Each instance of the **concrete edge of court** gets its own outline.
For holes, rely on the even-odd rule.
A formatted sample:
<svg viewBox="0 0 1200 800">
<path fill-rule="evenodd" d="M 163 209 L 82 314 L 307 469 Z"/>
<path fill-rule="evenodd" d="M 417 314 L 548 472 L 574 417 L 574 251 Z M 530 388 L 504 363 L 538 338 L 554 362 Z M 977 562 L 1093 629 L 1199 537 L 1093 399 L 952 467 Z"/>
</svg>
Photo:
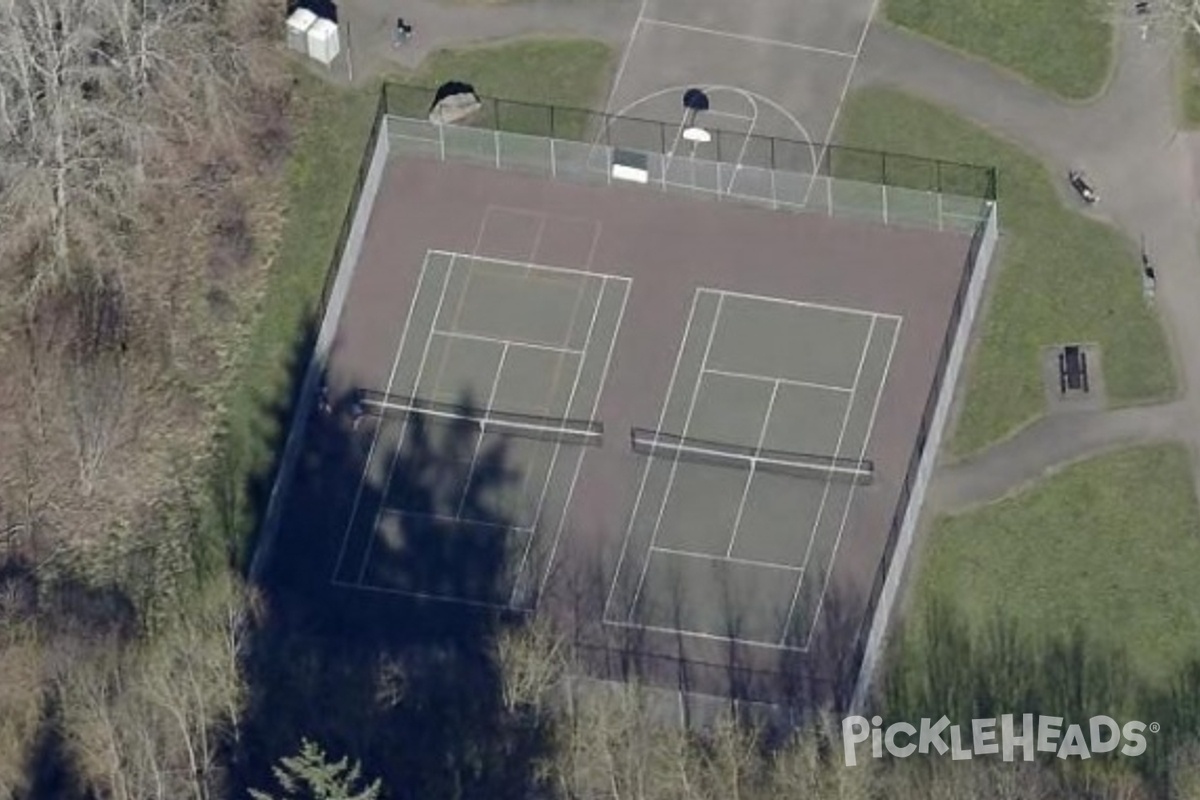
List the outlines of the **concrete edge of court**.
<svg viewBox="0 0 1200 800">
<path fill-rule="evenodd" d="M 291 480 L 302 449 L 306 422 L 311 414 L 320 376 L 340 321 L 342 311 L 359 257 L 378 191 L 381 184 L 389 152 L 386 116 L 380 122 L 371 157 L 371 162 L 362 185 L 346 242 L 337 266 L 337 276 L 331 289 L 312 354 L 306 367 L 288 431 L 279 467 L 269 495 L 258 542 L 253 553 L 248 574 L 251 582 L 259 582 L 273 549 L 278 532 L 284 497 Z"/>
<path fill-rule="evenodd" d="M 997 204 L 991 201 L 979 247 L 975 254 L 972 277 L 966 293 L 962 311 L 927 438 L 896 544 L 870 627 L 848 713 L 857 715 L 865 708 L 880 660 L 880 652 L 885 642 L 889 624 L 922 511 L 924 500 L 940 450 L 941 440 L 949 421 L 951 407 L 966 354 L 970 335 L 980 306 L 999 232 Z"/>
<path fill-rule="evenodd" d="M 383 115 L 345 246 L 337 267 L 338 271 L 311 356 L 306 367 L 278 469 L 270 494 L 248 572 L 251 583 L 260 581 L 277 539 L 284 499 L 302 449 L 307 417 L 311 414 L 319 377 L 334 338 L 391 148 L 387 115 Z M 977 314 L 998 235 L 997 205 L 991 201 L 966 300 L 925 448 L 887 576 L 874 613 L 850 706 L 851 713 L 864 706 L 878 667 L 879 658 L 898 591 L 946 424 L 970 333 Z"/>
</svg>

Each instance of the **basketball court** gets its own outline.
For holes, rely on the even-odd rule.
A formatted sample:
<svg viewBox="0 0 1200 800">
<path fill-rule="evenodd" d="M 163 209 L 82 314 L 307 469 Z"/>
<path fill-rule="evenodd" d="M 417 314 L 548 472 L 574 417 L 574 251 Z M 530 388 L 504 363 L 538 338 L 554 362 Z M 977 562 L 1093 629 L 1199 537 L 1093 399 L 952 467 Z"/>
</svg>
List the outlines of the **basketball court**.
<svg viewBox="0 0 1200 800">
<path fill-rule="evenodd" d="M 698 117 L 697 124 L 749 137 L 774 137 L 811 146 L 809 165 L 784 160 L 792 170 L 815 175 L 814 165 L 822 158 L 819 145 L 829 142 L 856 65 L 875 5 L 874 0 L 853 0 L 837 3 L 826 0 L 767 0 L 750 5 L 723 3 L 711 0 L 644 0 L 619 64 L 606 109 L 612 113 L 674 124 L 682 121 L 681 95 L 690 87 L 700 88 L 712 96 L 711 109 Z M 717 160 L 742 164 L 737 145 L 727 147 Z M 744 163 L 757 163 L 764 159 L 751 157 Z"/>
</svg>

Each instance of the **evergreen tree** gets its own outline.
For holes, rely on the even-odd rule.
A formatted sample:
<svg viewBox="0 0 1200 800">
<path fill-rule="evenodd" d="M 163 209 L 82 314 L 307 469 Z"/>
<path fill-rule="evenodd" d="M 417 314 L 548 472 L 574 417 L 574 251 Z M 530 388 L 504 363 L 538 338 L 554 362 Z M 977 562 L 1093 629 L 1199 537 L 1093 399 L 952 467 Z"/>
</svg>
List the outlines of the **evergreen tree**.
<svg viewBox="0 0 1200 800">
<path fill-rule="evenodd" d="M 357 761 L 351 765 L 347 756 L 331 764 L 322 747 L 304 738 L 298 755 L 281 759 L 281 765 L 273 770 L 283 794 L 277 795 L 251 789 L 250 794 L 253 800 L 380 800 L 382 791 L 381 783 L 378 779 L 362 789 L 356 787 L 361 781 L 361 766 Z"/>
</svg>

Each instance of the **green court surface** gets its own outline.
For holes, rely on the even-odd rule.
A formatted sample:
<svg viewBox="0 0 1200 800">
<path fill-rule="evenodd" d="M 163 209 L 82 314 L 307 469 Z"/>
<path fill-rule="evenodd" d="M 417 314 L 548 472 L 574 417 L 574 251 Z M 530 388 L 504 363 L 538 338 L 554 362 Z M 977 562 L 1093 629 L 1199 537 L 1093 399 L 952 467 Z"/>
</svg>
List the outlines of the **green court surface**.
<svg viewBox="0 0 1200 800">
<path fill-rule="evenodd" d="M 819 467 L 783 475 L 758 459 L 767 453 L 832 465 L 837 458 L 852 463 L 867 456 L 877 405 L 900 326 L 899 317 L 700 288 L 696 295 L 657 427 L 673 445 L 657 453 L 652 436 L 621 558 L 604 615 L 607 622 L 787 649 L 806 649 L 832 561 L 860 481 L 846 479 L 834 469 Z M 693 447 L 713 452 L 726 447 L 744 454 L 723 463 L 694 458 Z M 804 347 L 777 346 L 785 342 L 806 342 Z"/>
<path fill-rule="evenodd" d="M 519 602 L 517 585 L 537 557 L 536 532 L 560 520 L 588 437 L 557 430 L 593 417 L 628 291 L 628 280 L 604 275 L 438 251 L 429 251 L 385 391 L 375 393 L 401 412 L 381 415 L 363 481 L 386 487 L 376 510 L 355 509 L 334 581 L 386 591 L 505 606 Z M 447 477 L 437 482 L 433 503 L 428 488 L 410 474 L 425 452 L 437 452 Z M 414 558 L 430 559 L 429 548 L 459 553 L 456 563 L 436 569 L 415 569 Z M 458 574 L 469 562 L 482 572 L 498 569 L 502 574 L 478 580 Z M 452 585 L 424 585 L 424 579 L 444 581 L 446 575 L 456 576 Z M 408 473 L 396 481 L 398 462 Z M 463 559 L 464 550 L 476 551 L 473 559 Z"/>
</svg>

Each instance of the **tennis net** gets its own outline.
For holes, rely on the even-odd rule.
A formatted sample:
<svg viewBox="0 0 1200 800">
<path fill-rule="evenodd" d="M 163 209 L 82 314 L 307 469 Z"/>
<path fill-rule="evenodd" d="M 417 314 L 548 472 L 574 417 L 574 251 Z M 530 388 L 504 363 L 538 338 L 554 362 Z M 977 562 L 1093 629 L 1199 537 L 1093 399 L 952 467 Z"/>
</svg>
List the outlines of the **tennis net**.
<svg viewBox="0 0 1200 800">
<path fill-rule="evenodd" d="M 491 433 L 534 440 L 569 444 L 600 445 L 603 438 L 603 425 L 600 421 L 559 418 L 491 409 L 474 408 L 467 405 L 442 402 L 421 398 L 394 395 L 372 390 L 360 390 L 359 397 L 364 412 L 382 417 L 405 419 L 416 417 L 472 427 L 484 434 Z"/>
<path fill-rule="evenodd" d="M 632 428 L 631 441 L 634 452 L 645 455 L 667 456 L 709 465 L 732 467 L 820 480 L 833 480 L 863 485 L 871 483 L 874 476 L 874 463 L 869 459 L 863 459 L 765 449 L 686 437 L 642 428 Z"/>
</svg>

